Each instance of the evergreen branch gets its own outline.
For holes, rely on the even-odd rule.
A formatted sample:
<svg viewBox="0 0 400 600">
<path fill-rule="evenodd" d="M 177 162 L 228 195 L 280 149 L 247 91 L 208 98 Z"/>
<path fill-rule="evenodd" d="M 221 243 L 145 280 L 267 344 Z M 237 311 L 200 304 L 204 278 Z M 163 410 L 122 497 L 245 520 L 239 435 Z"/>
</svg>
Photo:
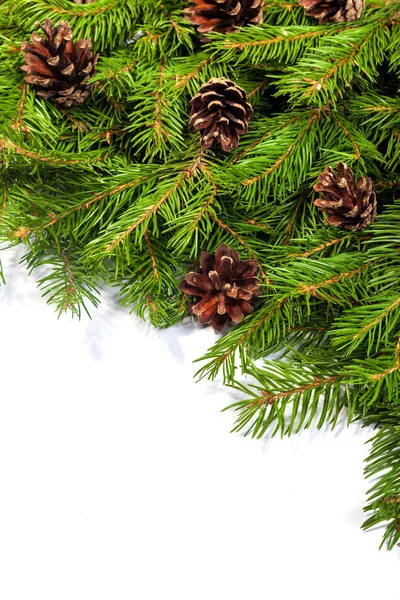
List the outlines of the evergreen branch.
<svg viewBox="0 0 400 600">
<path fill-rule="evenodd" d="M 5 150 L 6 148 L 13 151 L 17 154 L 21 155 L 30 159 L 56 166 L 63 165 L 81 165 L 83 162 L 79 159 L 71 159 L 55 158 L 54 155 L 43 155 L 38 153 L 19 146 L 13 142 L 9 139 L 0 139 L 0 151 Z M 93 162 L 101 162 L 103 159 L 103 157 L 98 157 L 93 160 Z"/>
<path fill-rule="evenodd" d="M 381 411 L 373 412 L 368 418 L 368 422 L 373 423 L 380 422 L 382 425 L 372 440 L 372 449 L 367 461 L 364 473 L 367 478 L 373 477 L 378 479 L 370 488 L 368 494 L 368 502 L 364 509 L 368 513 L 372 513 L 363 524 L 364 530 L 385 524 L 386 528 L 382 541 L 381 548 L 385 542 L 389 550 L 400 541 L 400 506 L 398 502 L 400 495 L 400 441 L 399 414 L 398 407 L 383 407 Z"/>
<path fill-rule="evenodd" d="M 213 60 L 214 56 L 209 56 L 200 62 L 200 64 L 196 65 L 194 69 L 188 73 L 183 76 L 177 75 L 176 78 L 176 82 L 175 86 L 178 88 L 186 88 L 192 79 L 197 79 L 199 74 L 201 70 Z"/>
<path fill-rule="evenodd" d="M 284 28 L 266 23 L 255 27 L 250 27 L 227 35 L 214 33 L 209 36 L 212 40 L 210 45 L 212 49 L 218 53 L 218 58 L 225 63 L 234 62 L 238 64 L 245 62 L 255 65 L 264 64 L 269 61 L 277 61 L 292 65 L 307 49 L 316 46 L 322 38 L 344 31 L 344 27 L 320 26 L 297 26 L 289 25 Z"/>
<path fill-rule="evenodd" d="M 233 376 L 235 368 L 235 355 L 238 350 L 245 347 L 254 334 L 266 324 L 287 302 L 289 298 L 285 298 L 275 303 L 266 310 L 261 310 L 245 320 L 241 328 L 245 331 L 235 340 L 235 344 L 230 342 L 226 343 L 227 337 L 237 337 L 231 335 L 224 338 L 215 344 L 201 360 L 213 359 L 203 367 L 195 374 L 200 379 L 206 377 L 214 379 L 222 366 L 224 370 L 224 380 L 228 381 L 233 380 Z"/>
<path fill-rule="evenodd" d="M 124 184 L 120 184 L 104 192 L 95 194 L 90 200 L 86 200 L 72 207 L 57 215 L 53 215 L 51 219 L 44 223 L 35 227 L 30 228 L 21 226 L 12 233 L 12 237 L 24 239 L 31 234 L 34 233 L 42 232 L 60 221 L 69 217 L 74 213 L 87 209 L 94 204 L 102 200 L 127 191 L 135 187 L 149 178 L 145 176 L 135 180 L 134 180 Z"/>
<path fill-rule="evenodd" d="M 231 164 L 234 164 L 242 159 L 247 153 L 255 148 L 274 133 L 274 129 L 265 131 L 260 137 L 258 137 L 245 148 L 244 151 L 237 155 L 232 159 Z M 298 115 L 291 118 L 285 122 L 280 125 L 280 129 L 283 129 L 294 123 L 300 119 L 301 119 L 301 115 Z M 257 132 L 259 127 L 257 123 Z"/>
<path fill-rule="evenodd" d="M 252 401 L 248 404 L 249 409 L 255 406 L 264 406 L 267 404 L 272 404 L 281 399 L 296 396 L 300 396 L 304 394 L 304 392 L 325 386 L 336 381 L 341 377 L 338 374 L 324 379 L 314 378 L 314 381 L 292 389 L 274 394 L 270 394 L 267 390 L 262 390 L 262 397 Z"/>
<path fill-rule="evenodd" d="M 222 366 L 225 381 L 232 381 L 235 373 L 235 354 L 239 352 L 242 370 L 246 370 L 250 357 L 267 355 L 271 346 L 276 344 L 278 339 L 282 340 L 292 327 L 302 325 L 316 307 L 311 307 L 310 301 L 336 303 L 345 306 L 350 304 L 361 295 L 362 281 L 358 280 L 360 273 L 370 267 L 371 263 L 358 265 L 347 270 L 339 270 L 345 265 L 354 265 L 354 258 L 348 255 L 318 261 L 318 270 L 312 261 L 302 260 L 295 261 L 290 268 L 275 268 L 275 273 L 271 278 L 274 294 L 260 309 L 245 319 L 240 326 L 232 330 L 208 351 L 201 361 L 210 360 L 195 374 L 200 378 L 206 377 L 214 379 Z M 337 271 L 336 275 L 325 278 L 320 276 Z M 302 283 L 301 279 L 308 279 L 307 283 Z M 314 282 L 310 283 L 312 277 Z"/>
<path fill-rule="evenodd" d="M 349 131 L 344 125 L 341 120 L 339 120 L 335 115 L 335 119 L 340 128 L 344 131 L 345 135 L 347 136 L 355 150 L 354 158 L 355 160 L 359 160 L 361 156 L 361 153 L 360 148 L 353 136 L 351 135 Z"/>
<path fill-rule="evenodd" d="M 24 126 L 23 121 L 23 115 L 24 111 L 27 92 L 27 84 L 23 84 L 21 87 L 22 89 L 21 98 L 18 106 L 17 115 L 16 119 L 13 122 L 12 128 L 17 132 L 21 131 L 25 133 L 29 132 L 28 128 Z"/>
<path fill-rule="evenodd" d="M 63 8 L 59 8 L 55 6 L 49 6 L 51 12 L 63 14 L 61 15 L 66 16 L 71 16 L 84 17 L 90 15 L 97 15 L 105 11 L 109 11 L 117 5 L 118 0 L 110 0 L 107 5 L 100 6 L 96 7 L 91 6 L 85 7 L 85 10 L 79 12 L 75 7 L 75 10 L 67 10 Z"/>
<path fill-rule="evenodd" d="M 309 294 L 315 296 L 317 295 L 316 290 L 322 287 L 329 286 L 340 282 L 347 278 L 351 278 L 360 273 L 364 269 L 368 268 L 370 264 L 365 264 L 357 268 L 340 274 L 335 277 L 332 277 L 324 281 L 320 282 L 316 284 L 303 284 L 299 285 L 296 289 L 296 293 L 301 294 Z"/>
<path fill-rule="evenodd" d="M 43 296 L 47 298 L 47 303 L 55 305 L 58 316 L 68 311 L 80 318 L 82 307 L 90 318 L 86 304 L 87 300 L 96 307 L 99 303 L 96 286 L 100 273 L 95 277 L 83 268 L 78 259 L 76 248 L 68 246 L 64 240 L 58 247 L 53 244 L 51 240 L 42 238 L 34 243 L 29 253 L 23 257 L 23 261 L 27 263 L 30 272 L 39 267 L 45 267 L 49 273 L 41 277 L 38 281 L 38 285 L 43 291 Z"/>
<path fill-rule="evenodd" d="M 113 238 L 107 245 L 105 249 L 106 254 L 114 251 L 116 247 L 128 237 L 129 237 L 134 230 L 142 224 L 148 221 L 170 197 L 175 192 L 176 192 L 188 175 L 188 171 L 184 171 L 176 181 L 154 205 L 149 208 L 135 221 L 126 229 Z"/>
<path fill-rule="evenodd" d="M 64 261 L 66 273 L 65 299 L 64 305 L 60 309 L 65 312 L 73 307 L 73 299 L 70 298 L 71 294 L 73 296 L 76 292 L 76 286 L 75 281 L 70 262 L 64 248 L 61 252 L 62 261 Z"/>
<path fill-rule="evenodd" d="M 224 50 L 234 48 L 242 51 L 246 48 L 257 46 L 265 46 L 282 43 L 283 42 L 288 43 L 317 37 L 326 34 L 326 30 L 317 29 L 313 31 L 306 31 L 302 33 L 290 36 L 285 30 L 284 35 L 279 35 L 273 38 L 256 40 L 245 42 L 235 42 L 231 40 L 225 41 L 223 45 Z"/>
<path fill-rule="evenodd" d="M 161 62 L 150 65 L 146 63 L 138 68 L 135 86 L 135 95 L 128 98 L 134 101 L 134 110 L 129 116 L 131 122 L 126 131 L 133 133 L 132 142 L 137 151 L 145 153 L 145 159 L 160 155 L 163 159 L 167 158 L 170 147 L 178 151 L 182 149 L 184 141 L 183 136 L 183 127 L 186 117 L 186 108 L 171 95 L 170 81 L 165 72 L 165 61 L 162 57 Z M 156 79 L 156 86 L 153 85 Z"/>
<path fill-rule="evenodd" d="M 315 111 L 298 132 L 294 140 L 271 166 L 265 171 L 256 176 L 243 180 L 241 184 L 248 186 L 255 183 L 277 171 L 285 161 L 293 152 L 298 145 L 304 142 L 305 137 L 307 133 L 313 126 L 319 117 L 319 111 Z"/>
<path fill-rule="evenodd" d="M 350 311 L 344 313 L 338 322 L 333 324 L 331 335 L 334 335 L 333 344 L 338 346 L 342 349 L 346 349 L 346 353 L 351 353 L 368 337 L 367 354 L 370 355 L 374 348 L 377 352 L 383 340 L 387 342 L 390 340 L 391 336 L 400 326 L 400 297 L 397 295 L 389 294 L 386 296 L 375 296 L 372 303 L 367 301 L 360 306 L 356 306 Z"/>
<path fill-rule="evenodd" d="M 391 17 L 386 20 L 379 20 L 368 25 L 345 28 L 335 34 L 322 39 L 318 47 L 309 49 L 295 65 L 288 68 L 288 73 L 281 76 L 278 83 L 280 89 L 279 94 L 290 94 L 293 102 L 301 102 L 316 103 L 321 106 L 329 102 L 335 105 L 338 97 L 343 97 L 345 90 L 356 80 L 365 87 L 367 81 L 374 81 L 378 74 L 379 67 L 385 57 L 385 50 L 390 32 Z"/>
<path fill-rule="evenodd" d="M 304 252 L 296 253 L 291 253 L 288 258 L 307 258 L 334 246 L 340 245 L 345 245 L 348 243 L 362 242 L 371 239 L 372 236 L 358 236 L 350 233 L 332 239 L 324 242 Z"/>
<path fill-rule="evenodd" d="M 269 79 L 265 79 L 259 83 L 252 91 L 247 94 L 247 97 L 250 98 L 255 95 L 257 95 L 259 91 L 263 89 L 269 82 Z"/>
<path fill-rule="evenodd" d="M 251 364 L 245 373 L 257 382 L 246 386 L 236 381 L 229 386 L 247 395 L 249 399 L 239 401 L 229 406 L 225 410 L 232 408 L 239 412 L 233 431 L 239 431 L 246 428 L 245 435 L 251 433 L 253 438 L 261 439 L 275 421 L 276 426 L 272 433 L 273 437 L 279 430 L 282 435 L 290 435 L 294 432 L 298 433 L 301 429 L 310 427 L 316 416 L 318 416 L 317 429 L 328 421 L 334 426 L 341 411 L 348 397 L 350 379 L 344 374 L 332 374 L 332 370 L 322 365 L 315 365 L 314 370 L 318 371 L 318 376 L 310 377 L 310 371 L 303 366 L 295 365 L 290 363 L 265 361 L 260 369 Z"/>
<path fill-rule="evenodd" d="M 395 356 L 395 364 L 394 366 L 387 369 L 380 373 L 375 373 L 371 375 L 371 379 L 374 381 L 379 381 L 384 378 L 399 370 L 400 368 L 400 338 L 399 338 L 396 345 Z"/>
<path fill-rule="evenodd" d="M 143 10 L 141 4 L 138 0 L 97 0 L 96 4 L 91 4 L 84 8 L 73 4 L 66 0 L 21 0 L 4 0 L 0 7 L 0 16 L 11 22 L 16 27 L 27 37 L 36 27 L 36 22 L 42 22 L 47 18 L 51 19 L 53 24 L 67 20 L 70 24 L 76 38 L 91 38 L 97 50 L 102 50 L 118 47 L 134 31 L 135 24 Z"/>
</svg>

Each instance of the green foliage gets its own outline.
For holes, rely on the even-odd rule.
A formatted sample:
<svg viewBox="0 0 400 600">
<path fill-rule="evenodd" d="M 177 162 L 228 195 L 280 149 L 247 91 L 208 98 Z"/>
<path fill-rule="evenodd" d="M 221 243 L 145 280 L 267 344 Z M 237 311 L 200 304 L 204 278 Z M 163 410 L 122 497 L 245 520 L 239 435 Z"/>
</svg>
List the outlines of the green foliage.
<svg viewBox="0 0 400 600">
<path fill-rule="evenodd" d="M 381 423 L 382 425 L 373 439 L 372 450 L 367 462 L 365 473 L 367 478 L 373 477 L 377 478 L 369 491 L 368 504 L 364 510 L 372 513 L 362 526 L 366 529 L 385 523 L 386 527 L 383 537 L 381 546 L 386 543 L 389 550 L 400 541 L 400 457 L 399 453 L 400 441 L 400 428 L 399 423 L 400 413 L 398 405 L 393 407 L 382 406 L 368 417 L 368 423 Z"/>
<path fill-rule="evenodd" d="M 27 244 L 26 265 L 37 274 L 42 293 L 59 314 L 69 311 L 78 316 L 100 301 L 98 290 L 103 281 L 118 288 L 122 304 L 159 327 L 172 325 L 187 316 L 187 303 L 177 287 L 185 272 L 196 268 L 200 251 L 213 251 L 222 241 L 237 249 L 243 258 L 256 258 L 263 290 L 254 312 L 220 338 L 201 360 L 198 377 L 214 377 L 221 373 L 225 383 L 242 396 L 232 407 L 239 413 L 235 428 L 259 439 L 269 432 L 289 435 L 313 424 L 334 426 L 342 410 L 346 410 L 349 422 L 359 418 L 378 427 L 365 475 L 378 477 L 370 492 L 366 528 L 385 522 L 384 542 L 391 548 L 400 537 L 399 403 L 400 399 L 400 17 L 398 1 L 371 0 L 359 22 L 320 25 L 307 17 L 297 1 L 266 0 L 263 25 L 246 27 L 228 34 L 211 33 L 206 43 L 182 14 L 187 0 L 99 0 L 89 5 L 77 5 L 67 0 L 4 0 L 0 6 L 0 242 Z M 23 81 L 21 46 L 48 16 L 54 24 L 68 19 L 76 39 L 91 37 L 94 51 L 100 53 L 90 98 L 82 105 L 62 110 L 40 97 Z M 188 131 L 189 100 L 210 77 L 229 77 L 244 88 L 254 109 L 248 132 L 230 155 L 217 148 L 204 152 L 200 148 L 200 134 Z M 327 226 L 324 216 L 315 208 L 313 185 L 326 165 L 336 166 L 339 161 L 347 162 L 358 176 L 372 177 L 380 214 L 366 231 L 355 233 Z"/>
</svg>

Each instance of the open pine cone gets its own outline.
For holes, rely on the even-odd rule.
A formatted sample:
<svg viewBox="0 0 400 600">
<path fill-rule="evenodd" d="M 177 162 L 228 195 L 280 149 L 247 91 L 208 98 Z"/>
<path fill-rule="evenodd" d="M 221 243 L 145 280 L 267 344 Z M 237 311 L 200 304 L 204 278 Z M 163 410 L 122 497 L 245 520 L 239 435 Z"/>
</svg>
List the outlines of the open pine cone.
<svg viewBox="0 0 400 600">
<path fill-rule="evenodd" d="M 313 17 L 318 20 L 319 24 L 325 24 L 331 22 L 350 22 L 359 19 L 364 9 L 365 1 L 363 0 L 299 0 L 299 4 L 306 10 L 306 16 Z"/>
<path fill-rule="evenodd" d="M 25 81 L 33 86 L 38 95 L 64 106 L 71 106 L 84 102 L 91 92 L 91 86 L 86 83 L 94 73 L 94 69 L 99 55 L 93 55 L 91 48 L 91 40 L 82 39 L 73 44 L 71 30 L 68 22 L 62 22 L 53 28 L 50 20 L 46 18 L 44 26 L 39 23 L 36 24 L 44 31 L 45 37 L 35 33 L 31 36 L 31 43 L 24 42 L 22 47 L 26 64 L 20 68 L 26 72 Z"/>
<path fill-rule="evenodd" d="M 212 31 L 223 33 L 230 33 L 235 29 L 247 24 L 253 24 L 257 25 L 261 23 L 263 19 L 263 11 L 264 0 L 190 0 L 195 5 L 184 10 L 184 13 L 190 22 L 198 26 L 199 33 L 208 33 Z"/>
<path fill-rule="evenodd" d="M 324 197 L 315 200 L 314 204 L 328 214 L 328 223 L 334 226 L 340 226 L 347 230 L 354 231 L 363 230 L 370 225 L 377 215 L 377 205 L 376 196 L 372 186 L 371 178 L 360 177 L 356 182 L 352 170 L 344 163 L 338 163 L 337 176 L 331 167 L 326 167 L 325 171 L 319 175 L 319 181 L 314 185 L 314 189 Z"/>
<path fill-rule="evenodd" d="M 256 276 L 259 266 L 256 260 L 241 260 L 237 252 L 222 242 L 214 254 L 202 252 L 199 259 L 200 267 L 199 272 L 190 272 L 179 286 L 184 293 L 192 296 L 197 303 L 191 306 L 192 313 L 197 316 L 201 324 L 211 324 L 216 331 L 221 331 L 228 322 L 239 323 L 244 317 L 252 312 L 255 299 L 260 295 L 260 281 Z"/>
<path fill-rule="evenodd" d="M 202 140 L 201 145 L 202 149 L 211 148 L 214 144 L 219 143 L 224 151 L 229 152 L 238 146 L 241 135 L 247 132 L 249 121 L 253 112 L 252 106 L 247 102 L 246 92 L 230 80 L 223 78 L 212 78 L 206 84 L 202 85 L 199 91 L 190 102 L 191 107 L 189 127 L 202 133 Z"/>
</svg>

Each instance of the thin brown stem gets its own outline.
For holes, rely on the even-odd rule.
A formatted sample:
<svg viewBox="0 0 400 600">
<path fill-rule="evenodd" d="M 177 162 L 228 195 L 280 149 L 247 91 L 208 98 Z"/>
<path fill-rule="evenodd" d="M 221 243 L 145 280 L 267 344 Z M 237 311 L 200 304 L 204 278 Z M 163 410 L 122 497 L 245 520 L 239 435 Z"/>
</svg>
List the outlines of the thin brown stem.
<svg viewBox="0 0 400 600">
<path fill-rule="evenodd" d="M 151 245 L 149 236 L 146 230 L 144 233 L 144 238 L 147 246 L 151 261 L 152 265 L 153 273 L 155 279 L 159 279 L 159 274 L 157 268 L 156 262 L 153 251 Z"/>
<path fill-rule="evenodd" d="M 251 408 L 255 406 L 262 406 L 268 404 L 272 405 L 277 401 L 288 397 L 297 394 L 301 394 L 305 392 L 334 382 L 338 380 L 341 376 L 337 375 L 322 379 L 318 378 L 314 378 L 314 382 L 305 385 L 282 392 L 275 394 L 271 394 L 266 391 L 262 391 L 262 396 L 259 398 L 251 402 L 247 406 L 247 408 Z"/>
</svg>

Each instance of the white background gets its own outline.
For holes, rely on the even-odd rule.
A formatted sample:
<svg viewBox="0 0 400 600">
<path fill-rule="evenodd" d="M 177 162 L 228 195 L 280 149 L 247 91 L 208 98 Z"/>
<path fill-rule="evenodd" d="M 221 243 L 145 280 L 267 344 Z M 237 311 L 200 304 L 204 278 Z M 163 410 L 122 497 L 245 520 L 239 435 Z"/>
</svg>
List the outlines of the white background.
<svg viewBox="0 0 400 600">
<path fill-rule="evenodd" d="M 193 359 L 203 354 L 216 338 L 212 329 L 194 327 L 190 321 L 166 331 L 156 330 L 118 306 L 112 292 L 107 292 L 99 309 L 80 322 L 65 315 L 59 320 L 41 298 L 34 279 L 18 263 L 21 251 L 9 250 L 1 256 L 8 284 L 0 290 L 0 384 L 0 596 L 2 600 L 127 600 L 228 600 L 261 598 L 277 600 L 304 598 L 308 600 L 400 598 L 399 579 L 400 549 L 378 551 L 382 530 L 364 533 L 360 529 L 367 486 L 362 471 L 372 431 L 342 424 L 333 433 L 328 430 L 305 432 L 291 438 L 256 441 L 229 433 L 235 414 L 219 411 L 233 400 L 230 391 L 210 382 L 193 383 Z"/>
</svg>

